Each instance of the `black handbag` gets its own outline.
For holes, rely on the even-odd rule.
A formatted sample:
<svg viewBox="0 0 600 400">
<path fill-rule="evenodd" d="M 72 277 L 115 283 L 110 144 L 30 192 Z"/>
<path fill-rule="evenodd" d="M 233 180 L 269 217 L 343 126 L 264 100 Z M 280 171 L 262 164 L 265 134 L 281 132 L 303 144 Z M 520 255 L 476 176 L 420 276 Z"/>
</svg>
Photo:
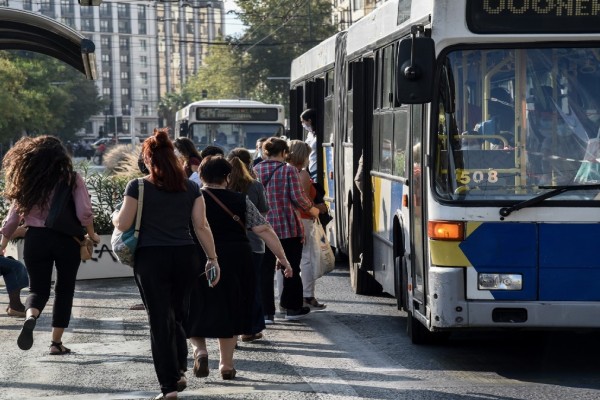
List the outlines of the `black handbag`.
<svg viewBox="0 0 600 400">
<path fill-rule="evenodd" d="M 57 184 L 48 216 L 45 222 L 45 226 L 56 231 L 82 240 L 85 234 L 85 230 L 76 214 L 75 203 L 72 194 L 72 190 L 64 180 Z"/>
</svg>

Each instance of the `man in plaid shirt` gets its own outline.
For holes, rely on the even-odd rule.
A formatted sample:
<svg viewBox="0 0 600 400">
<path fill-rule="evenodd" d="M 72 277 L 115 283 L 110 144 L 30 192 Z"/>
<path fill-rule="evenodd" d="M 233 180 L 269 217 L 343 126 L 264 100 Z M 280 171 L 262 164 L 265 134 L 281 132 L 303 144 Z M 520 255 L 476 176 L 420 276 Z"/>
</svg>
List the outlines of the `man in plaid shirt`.
<svg viewBox="0 0 600 400">
<path fill-rule="evenodd" d="M 300 319 L 311 310 L 307 307 L 303 307 L 303 289 L 300 274 L 300 263 L 302 251 L 302 243 L 304 235 L 303 226 L 295 209 L 300 209 L 308 212 L 315 217 L 319 216 L 319 211 L 305 193 L 300 185 L 297 169 L 284 163 L 289 151 L 286 141 L 272 136 L 263 144 L 263 155 L 268 158 L 254 167 L 258 180 L 265 186 L 269 208 L 267 219 L 278 236 L 293 270 L 293 277 L 284 278 L 284 286 L 279 305 L 287 310 L 285 319 L 292 320 Z M 275 256 L 267 249 L 263 260 L 262 297 L 266 323 L 272 323 L 275 312 L 273 279 Z"/>
</svg>

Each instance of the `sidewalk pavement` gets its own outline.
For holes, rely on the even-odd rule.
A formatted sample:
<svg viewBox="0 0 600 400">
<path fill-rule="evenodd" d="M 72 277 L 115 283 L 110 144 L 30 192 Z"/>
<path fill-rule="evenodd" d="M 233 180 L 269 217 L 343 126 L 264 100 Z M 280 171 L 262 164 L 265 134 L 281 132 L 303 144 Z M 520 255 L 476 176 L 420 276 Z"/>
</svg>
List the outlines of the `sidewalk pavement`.
<svg viewBox="0 0 600 400">
<path fill-rule="evenodd" d="M 52 297 L 38 321 L 34 335 L 34 346 L 28 351 L 21 351 L 15 344 L 24 319 L 8 317 L 4 312 L 0 314 L 0 340 L 3 344 L 0 353 L 0 399 L 143 399 L 152 398 L 161 392 L 152 363 L 147 317 L 145 311 L 130 310 L 130 307 L 141 302 L 137 288 L 132 278 L 77 281 L 71 324 L 62 340 L 74 353 L 62 356 L 49 355 Z M 295 343 L 299 333 L 310 333 L 310 327 L 301 323 L 279 320 L 266 330 L 264 340 L 241 344 L 235 355 L 238 374 L 234 381 L 222 381 L 218 369 L 218 348 L 216 339 L 208 339 L 210 374 L 208 378 L 195 378 L 192 372 L 193 360 L 190 353 L 187 376 L 188 388 L 180 394 L 180 398 L 225 399 L 309 399 L 315 396 L 310 387 L 285 360 L 286 347 L 292 346 L 294 351 L 303 351 L 307 338 Z M 0 310 L 6 310 L 8 300 L 3 288 L 0 292 Z"/>
</svg>

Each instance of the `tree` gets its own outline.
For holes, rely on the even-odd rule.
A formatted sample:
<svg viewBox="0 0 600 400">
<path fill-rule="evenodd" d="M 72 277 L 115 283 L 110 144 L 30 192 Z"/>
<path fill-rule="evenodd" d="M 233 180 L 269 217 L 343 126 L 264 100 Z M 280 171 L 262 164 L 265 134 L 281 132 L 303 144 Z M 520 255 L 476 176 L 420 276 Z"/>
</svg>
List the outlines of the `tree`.
<svg viewBox="0 0 600 400">
<path fill-rule="evenodd" d="M 82 74 L 69 66 L 50 57 L 29 52 L 0 52 L 0 88 L 4 88 L 2 95 L 11 92 L 10 101 L 3 104 L 11 104 L 10 111 L 12 115 L 0 121 L 0 141 L 7 141 L 20 137 L 23 133 L 34 134 L 54 134 L 66 140 L 74 137 L 75 133 L 81 129 L 89 118 L 101 109 L 102 103 L 94 83 L 85 79 Z"/>
<path fill-rule="evenodd" d="M 319 0 L 247 0 L 238 4 L 242 11 L 239 15 L 240 19 L 248 26 L 247 34 L 240 40 L 237 47 L 242 48 L 249 56 L 245 68 L 248 83 L 253 81 L 254 85 L 248 85 L 248 93 L 254 98 L 269 102 L 276 102 L 288 105 L 287 85 L 283 85 L 281 80 L 269 80 L 268 77 L 289 77 L 292 60 L 334 33 L 335 29 L 331 22 L 331 2 Z"/>
<path fill-rule="evenodd" d="M 230 46 L 213 46 L 208 56 L 205 58 L 204 63 L 196 75 L 191 78 L 186 85 L 185 90 L 194 101 L 201 100 L 202 98 L 219 99 L 232 99 L 242 97 L 243 86 L 244 82 L 241 69 L 242 63 L 242 59 L 240 54 L 235 54 Z"/>
<path fill-rule="evenodd" d="M 159 117 L 165 121 L 166 126 L 174 129 L 176 120 L 176 112 L 182 108 L 190 102 L 190 97 L 185 89 L 180 92 L 175 92 L 167 93 L 165 97 L 161 98 L 158 107 L 158 113 Z"/>
</svg>

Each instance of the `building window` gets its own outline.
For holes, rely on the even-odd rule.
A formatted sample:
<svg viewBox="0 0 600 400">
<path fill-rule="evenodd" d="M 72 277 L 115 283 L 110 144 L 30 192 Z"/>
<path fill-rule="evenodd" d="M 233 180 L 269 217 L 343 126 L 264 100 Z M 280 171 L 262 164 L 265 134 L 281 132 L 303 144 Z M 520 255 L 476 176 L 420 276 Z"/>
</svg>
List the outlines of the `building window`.
<svg viewBox="0 0 600 400">
<path fill-rule="evenodd" d="M 121 74 L 121 79 L 128 79 L 129 77 L 129 73 L 126 71 L 122 71 Z"/>
<path fill-rule="evenodd" d="M 127 63 L 128 61 L 128 56 L 126 55 L 121 55 L 120 58 L 120 62 L 123 63 Z"/>
<path fill-rule="evenodd" d="M 140 56 L 140 62 L 142 67 L 147 67 L 147 56 Z"/>
<path fill-rule="evenodd" d="M 61 13 L 64 14 L 73 14 L 74 12 L 74 3 L 70 0 L 61 0 Z"/>
<path fill-rule="evenodd" d="M 118 31 L 121 33 L 131 33 L 131 25 L 129 20 L 127 19 L 128 20 L 119 19 L 118 22 Z"/>
<path fill-rule="evenodd" d="M 129 88 L 121 88 L 121 94 L 125 96 L 127 96 L 129 93 Z"/>
<path fill-rule="evenodd" d="M 142 5 L 138 5 L 138 20 L 145 20 L 146 18 L 146 6 Z"/>
<path fill-rule="evenodd" d="M 141 74 L 140 72 L 140 76 L 142 83 L 143 84 L 148 84 L 148 74 L 146 72 L 142 72 Z"/>
<path fill-rule="evenodd" d="M 147 33 L 146 22 L 144 22 L 140 21 L 139 23 L 138 21 L 138 34 L 145 34 Z"/>
<path fill-rule="evenodd" d="M 142 100 L 144 101 L 148 101 L 149 100 L 148 89 L 141 89 L 142 96 Z"/>
<path fill-rule="evenodd" d="M 117 8 L 118 16 L 121 17 L 129 17 L 129 9 L 128 5 L 120 3 L 117 3 Z"/>
<path fill-rule="evenodd" d="M 110 71 L 111 70 L 103 70 L 102 74 L 102 78 L 105 79 L 110 79 L 111 74 Z"/>
<path fill-rule="evenodd" d="M 104 47 L 109 47 L 110 45 L 110 38 L 107 36 L 102 36 L 101 39 L 101 46 Z"/>
<path fill-rule="evenodd" d="M 141 115 L 144 116 L 148 116 L 149 114 L 149 108 L 147 104 L 143 104 L 141 108 Z"/>
<path fill-rule="evenodd" d="M 81 20 L 81 29 L 84 31 L 95 31 L 94 27 L 94 23 L 93 19 L 90 19 L 86 18 Z"/>
<path fill-rule="evenodd" d="M 100 16 L 105 17 L 110 17 L 112 16 L 111 7 L 111 3 L 104 2 L 102 3 L 101 4 L 99 10 Z"/>
<path fill-rule="evenodd" d="M 110 32 L 111 28 L 111 21 L 106 19 L 101 19 L 100 22 L 100 31 L 103 32 Z"/>
<path fill-rule="evenodd" d="M 110 96 L 111 92 L 111 91 L 110 87 L 104 87 L 102 92 L 104 96 L 105 95 Z"/>
<path fill-rule="evenodd" d="M 104 62 L 110 62 L 110 54 L 106 53 L 102 53 L 101 57 L 101 61 Z"/>
<path fill-rule="evenodd" d="M 146 51 L 147 47 L 147 43 L 146 40 L 140 40 L 140 48 L 142 51 Z"/>
<path fill-rule="evenodd" d="M 32 9 L 32 1 L 30 0 L 23 0 L 23 9 L 31 11 Z"/>
<path fill-rule="evenodd" d="M 148 135 L 149 133 L 149 128 L 148 130 L 149 124 L 146 122 L 141 122 L 140 125 L 140 133 L 143 135 Z"/>
</svg>

